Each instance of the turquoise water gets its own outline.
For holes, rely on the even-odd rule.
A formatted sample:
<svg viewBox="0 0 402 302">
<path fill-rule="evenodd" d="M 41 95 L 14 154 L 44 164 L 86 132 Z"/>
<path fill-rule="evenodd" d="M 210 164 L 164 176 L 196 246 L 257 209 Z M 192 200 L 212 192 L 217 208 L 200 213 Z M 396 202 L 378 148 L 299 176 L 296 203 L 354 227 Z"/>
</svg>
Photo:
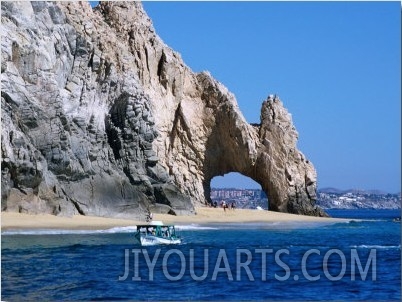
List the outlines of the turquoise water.
<svg viewBox="0 0 402 302">
<path fill-rule="evenodd" d="M 397 300 L 401 299 L 401 274 L 400 223 L 393 222 L 392 218 L 401 216 L 398 211 L 333 211 L 332 216 L 355 218 L 350 223 L 320 224 L 316 223 L 306 224 L 288 223 L 192 225 L 178 227 L 184 243 L 176 246 L 155 246 L 143 248 L 136 244 L 133 234 L 133 228 L 118 228 L 97 232 L 36 230 L 10 231 L 2 233 L 2 300 L 11 301 L 65 300 Z"/>
</svg>

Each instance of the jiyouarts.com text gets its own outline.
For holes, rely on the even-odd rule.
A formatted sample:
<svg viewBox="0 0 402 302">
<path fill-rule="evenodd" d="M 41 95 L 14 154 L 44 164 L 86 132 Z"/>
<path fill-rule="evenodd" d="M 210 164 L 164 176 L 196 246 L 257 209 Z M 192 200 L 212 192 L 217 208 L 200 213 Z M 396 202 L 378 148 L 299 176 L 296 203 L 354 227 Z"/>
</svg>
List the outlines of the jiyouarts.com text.
<svg viewBox="0 0 402 302">
<path fill-rule="evenodd" d="M 337 249 L 329 249 L 325 251 L 314 249 L 310 249 L 292 258 L 291 251 L 287 249 L 280 249 L 276 250 L 268 248 L 250 250 L 246 249 L 238 249 L 227 251 L 223 249 L 189 249 L 184 252 L 179 249 L 164 249 L 158 248 L 151 252 L 146 249 L 124 249 L 124 263 L 123 272 L 117 279 L 121 281 L 127 280 L 136 281 L 153 281 L 160 278 L 164 278 L 170 281 L 179 281 L 185 276 L 197 281 L 210 280 L 214 281 L 218 278 L 225 278 L 229 281 L 237 281 L 246 280 L 253 281 L 258 278 L 262 281 L 276 280 L 281 281 L 293 280 L 297 281 L 302 279 L 313 282 L 325 278 L 331 281 L 337 281 L 347 278 L 352 281 L 359 279 L 376 281 L 377 263 L 376 249 L 371 249 L 368 254 L 363 256 L 359 254 L 357 249 L 351 249 L 347 252 Z"/>
</svg>

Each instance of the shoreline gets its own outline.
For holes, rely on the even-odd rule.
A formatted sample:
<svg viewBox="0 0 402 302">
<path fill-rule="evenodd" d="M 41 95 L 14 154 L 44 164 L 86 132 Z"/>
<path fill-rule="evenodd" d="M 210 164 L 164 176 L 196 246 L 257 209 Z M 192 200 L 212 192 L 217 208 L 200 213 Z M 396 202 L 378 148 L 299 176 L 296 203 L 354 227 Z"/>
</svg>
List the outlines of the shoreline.
<svg viewBox="0 0 402 302">
<path fill-rule="evenodd" d="M 332 218 L 308 216 L 266 211 L 245 209 L 227 210 L 225 211 L 221 208 L 210 208 L 200 207 L 196 209 L 196 215 L 178 216 L 163 214 L 154 214 L 154 221 L 161 221 L 166 224 L 184 225 L 195 224 L 206 225 L 211 224 L 240 223 L 273 223 L 277 222 L 290 223 L 326 223 L 347 222 L 351 219 Z M 76 215 L 71 217 L 61 217 L 48 214 L 24 214 L 12 212 L 1 212 L 1 231 L 14 230 L 45 229 L 68 230 L 103 230 L 118 227 L 123 227 L 134 226 L 140 224 L 147 224 L 146 222 L 137 220 Z"/>
</svg>

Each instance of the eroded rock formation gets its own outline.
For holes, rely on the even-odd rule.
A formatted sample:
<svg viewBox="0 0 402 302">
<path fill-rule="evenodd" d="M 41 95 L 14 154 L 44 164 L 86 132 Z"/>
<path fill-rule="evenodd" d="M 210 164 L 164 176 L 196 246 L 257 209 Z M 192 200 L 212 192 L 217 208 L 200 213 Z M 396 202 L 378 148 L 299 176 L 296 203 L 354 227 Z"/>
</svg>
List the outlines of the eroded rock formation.
<svg viewBox="0 0 402 302">
<path fill-rule="evenodd" d="M 235 98 L 226 88 L 207 73 L 193 73 L 183 62 L 180 55 L 167 47 L 156 34 L 149 19 L 138 2 L 103 2 L 94 10 L 85 2 L 2 2 L 2 65 L 2 124 L 1 137 L 2 159 L 2 210 L 69 215 L 76 213 L 88 215 L 143 218 L 148 210 L 174 214 L 194 214 L 194 205 L 209 203 L 210 179 L 229 172 L 239 172 L 259 182 L 269 197 L 269 209 L 278 211 L 314 215 L 324 215 L 314 204 L 316 189 L 316 173 L 313 166 L 296 147 L 297 135 L 289 115 L 277 97 L 270 97 L 262 104 L 260 125 L 249 125 L 240 112 Z"/>
</svg>

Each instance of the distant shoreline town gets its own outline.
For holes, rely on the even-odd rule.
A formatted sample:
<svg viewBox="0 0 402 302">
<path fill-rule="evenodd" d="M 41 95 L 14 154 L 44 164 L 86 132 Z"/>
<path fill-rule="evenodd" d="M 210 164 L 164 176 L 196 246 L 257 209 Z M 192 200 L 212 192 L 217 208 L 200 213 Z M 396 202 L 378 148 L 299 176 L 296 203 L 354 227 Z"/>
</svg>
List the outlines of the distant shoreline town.
<svg viewBox="0 0 402 302">
<path fill-rule="evenodd" d="M 316 204 L 322 208 L 327 209 L 401 209 L 401 193 L 388 193 L 376 190 L 358 190 L 354 189 L 346 190 L 341 190 L 333 188 L 324 188 L 318 190 Z M 219 205 L 223 202 L 230 204 L 235 202 L 236 208 L 253 209 L 259 207 L 263 209 L 268 209 L 268 199 L 264 191 L 259 189 L 218 188 L 211 188 L 211 200 Z"/>
</svg>

